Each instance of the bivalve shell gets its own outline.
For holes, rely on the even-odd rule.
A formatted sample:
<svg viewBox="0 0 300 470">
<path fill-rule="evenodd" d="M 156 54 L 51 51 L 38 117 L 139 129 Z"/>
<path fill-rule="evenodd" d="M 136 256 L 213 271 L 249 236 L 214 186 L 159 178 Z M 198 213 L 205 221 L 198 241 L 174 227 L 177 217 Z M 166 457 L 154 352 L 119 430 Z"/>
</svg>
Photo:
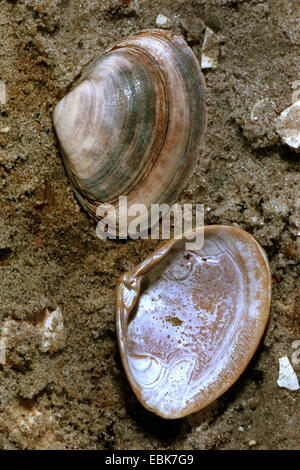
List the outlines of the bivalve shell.
<svg viewBox="0 0 300 470">
<path fill-rule="evenodd" d="M 193 172 L 199 156 L 199 148 L 206 128 L 205 85 L 203 76 L 194 53 L 180 36 L 163 30 L 146 30 L 120 40 L 110 47 L 90 66 L 76 85 L 57 105 L 54 112 L 54 123 L 68 174 L 79 200 L 85 209 L 95 218 L 99 204 L 112 204 L 118 212 L 119 195 L 128 196 L 128 207 L 135 203 L 142 203 L 149 209 L 153 203 L 173 203 Z"/>
<path fill-rule="evenodd" d="M 123 276 L 118 283 L 116 298 L 116 321 L 120 352 L 127 377 L 137 397 L 146 408 L 166 419 L 180 418 L 197 411 L 211 403 L 231 386 L 245 369 L 258 345 L 267 323 L 270 305 L 271 285 L 269 264 L 265 253 L 251 235 L 237 228 L 224 226 L 206 226 L 204 230 L 204 247 L 200 250 L 185 250 L 185 239 L 167 241 L 146 260 Z"/>
</svg>

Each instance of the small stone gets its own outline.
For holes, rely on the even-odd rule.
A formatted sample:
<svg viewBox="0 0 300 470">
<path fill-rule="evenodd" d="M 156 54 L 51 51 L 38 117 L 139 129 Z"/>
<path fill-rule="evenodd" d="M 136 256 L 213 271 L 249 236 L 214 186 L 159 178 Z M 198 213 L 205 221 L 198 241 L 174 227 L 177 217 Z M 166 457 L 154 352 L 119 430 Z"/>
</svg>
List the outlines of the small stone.
<svg viewBox="0 0 300 470">
<path fill-rule="evenodd" d="M 294 351 L 291 357 L 291 360 L 294 365 L 296 365 L 300 364 L 300 340 L 294 340 L 291 346 L 294 350 L 295 348 L 295 353 Z M 300 236 L 300 232 L 299 235 L 297 236 Z"/>
<path fill-rule="evenodd" d="M 6 348 L 5 341 L 2 339 L 0 339 L 0 364 L 4 365 L 5 363 L 6 365 Z"/>
<path fill-rule="evenodd" d="M 300 100 L 299 100 L 282 112 L 276 123 L 276 130 L 285 144 L 286 144 L 297 151 L 300 151 Z"/>
<path fill-rule="evenodd" d="M 0 80 L 0 104 L 6 104 L 6 84 L 4 82 Z"/>
<path fill-rule="evenodd" d="M 200 39 L 205 28 L 205 23 L 199 18 L 189 18 L 191 17 L 187 18 L 181 19 L 180 24 L 182 28 L 183 32 L 187 33 L 188 37 L 188 40 L 192 41 L 196 41 Z"/>
<path fill-rule="evenodd" d="M 218 35 L 213 32 L 210 28 L 206 27 L 206 29 L 202 49 L 201 69 L 208 68 L 216 68 L 218 64 L 219 50 L 219 45 L 220 39 Z"/>
<path fill-rule="evenodd" d="M 257 442 L 253 439 L 251 439 L 250 441 L 249 439 L 248 445 L 249 447 L 253 447 L 256 446 Z"/>
<path fill-rule="evenodd" d="M 221 23 L 219 18 L 214 15 L 211 15 L 206 18 L 205 22 L 209 28 L 210 28 L 214 31 L 217 32 L 221 30 Z"/>
<path fill-rule="evenodd" d="M 287 356 L 283 356 L 285 357 L 279 358 L 279 376 L 277 382 L 277 383 L 279 387 L 283 387 L 293 391 L 299 389 L 299 382 L 296 374 L 292 366 L 291 365 Z"/>
<path fill-rule="evenodd" d="M 162 14 L 159 14 L 156 19 L 156 25 L 161 28 L 168 28 L 170 25 L 170 19 L 166 16 Z"/>
<path fill-rule="evenodd" d="M 17 324 L 14 320 L 6 320 L 3 325 L 1 330 L 0 343 L 0 364 L 4 365 L 7 364 L 7 360 L 6 353 L 10 342 L 11 330 L 18 325 Z"/>
<path fill-rule="evenodd" d="M 300 80 L 295 80 L 297 81 L 292 82 L 292 89 L 294 90 L 291 97 L 291 100 L 293 104 L 299 100 L 300 98 Z"/>
</svg>

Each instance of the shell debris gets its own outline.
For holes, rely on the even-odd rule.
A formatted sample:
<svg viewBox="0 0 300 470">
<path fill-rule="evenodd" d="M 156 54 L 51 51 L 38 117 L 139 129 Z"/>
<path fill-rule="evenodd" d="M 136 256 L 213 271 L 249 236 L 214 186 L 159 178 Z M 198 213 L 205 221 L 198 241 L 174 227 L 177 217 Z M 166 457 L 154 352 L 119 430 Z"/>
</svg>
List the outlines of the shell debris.
<svg viewBox="0 0 300 470">
<path fill-rule="evenodd" d="M 300 151 L 300 99 L 293 104 L 289 107 L 283 111 L 277 120 L 276 125 L 276 131 L 280 136 L 283 142 L 296 151 Z"/>
<path fill-rule="evenodd" d="M 7 350 L 9 346 L 12 329 L 17 327 L 17 323 L 13 320 L 6 320 L 3 325 L 1 330 L 0 345 L 0 364 L 4 365 L 7 364 Z"/>
<path fill-rule="evenodd" d="M 54 352 L 65 347 L 65 331 L 63 321 L 63 317 L 61 309 L 58 306 L 55 310 L 50 311 L 46 308 L 42 313 L 41 319 L 34 325 L 26 321 L 17 322 L 13 320 L 6 320 L 2 326 L 0 340 L 0 364 L 6 365 L 8 362 L 7 354 L 8 348 L 14 346 L 16 336 L 20 331 L 27 332 L 34 330 L 37 334 L 40 342 L 39 347 L 42 352 Z"/>
<path fill-rule="evenodd" d="M 202 48 L 201 69 L 210 68 L 217 68 L 218 64 L 219 53 L 219 49 L 220 37 L 211 30 L 210 28 L 206 27 L 204 39 Z"/>
<path fill-rule="evenodd" d="M 38 326 L 41 332 L 41 343 L 40 348 L 42 352 L 55 351 L 63 348 L 65 344 L 64 326 L 63 321 L 63 317 L 61 309 L 58 306 L 54 311 L 50 312 L 47 308 L 44 317 Z"/>
<path fill-rule="evenodd" d="M 0 340 L 0 364 L 4 365 L 5 363 L 6 365 L 6 348 L 5 343 L 1 338 Z"/>
<path fill-rule="evenodd" d="M 294 391 L 299 389 L 299 382 L 296 374 L 287 356 L 282 356 L 284 357 L 279 358 L 279 376 L 277 382 L 278 386 L 281 387 Z"/>
<path fill-rule="evenodd" d="M 6 104 L 6 85 L 4 81 L 0 80 L 0 104 Z"/>
</svg>

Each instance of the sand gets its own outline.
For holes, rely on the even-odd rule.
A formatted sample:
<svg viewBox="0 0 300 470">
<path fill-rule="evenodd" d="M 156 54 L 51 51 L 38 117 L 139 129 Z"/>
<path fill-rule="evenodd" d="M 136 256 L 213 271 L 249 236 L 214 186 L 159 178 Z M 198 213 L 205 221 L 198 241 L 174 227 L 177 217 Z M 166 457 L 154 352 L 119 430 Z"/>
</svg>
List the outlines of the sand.
<svg viewBox="0 0 300 470">
<path fill-rule="evenodd" d="M 3 0 L 0 7 L 0 79 L 5 86 L 5 96 L 0 94 L 0 185 L 0 334 L 6 349 L 5 363 L 0 365 L 0 449 L 299 449 L 299 391 L 277 386 L 279 358 L 287 356 L 299 378 L 300 300 L 299 289 L 300 259 L 299 155 L 282 142 L 276 131 L 275 120 L 300 94 L 299 50 L 300 38 L 299 4 L 297 0 L 242 1 L 216 0 L 155 1 L 127 0 L 87 1 Z M 168 16 L 167 27 L 184 35 L 200 62 L 205 25 L 218 35 L 218 67 L 204 70 L 207 87 L 208 127 L 205 142 L 196 171 L 178 202 L 205 204 L 205 223 L 235 225 L 251 233 L 267 252 L 273 275 L 273 293 L 270 320 L 258 350 L 245 372 L 231 388 L 211 405 L 198 413 L 176 421 L 166 421 L 145 410 L 135 398 L 123 371 L 116 340 L 114 288 L 119 276 L 145 258 L 159 244 L 156 240 L 101 241 L 96 237 L 95 224 L 79 206 L 66 175 L 52 121 L 53 108 L 87 64 L 92 61 L 113 41 L 138 30 L 155 27 L 158 14 Z M 52 311 L 53 331 L 46 330 Z"/>
</svg>

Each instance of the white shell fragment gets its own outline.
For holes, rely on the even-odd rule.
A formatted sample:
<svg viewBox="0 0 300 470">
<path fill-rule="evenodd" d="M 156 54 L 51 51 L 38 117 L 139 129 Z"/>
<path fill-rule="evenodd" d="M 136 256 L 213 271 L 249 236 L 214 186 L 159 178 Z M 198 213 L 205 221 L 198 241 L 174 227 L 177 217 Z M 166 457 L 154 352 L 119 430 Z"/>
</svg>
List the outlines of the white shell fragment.
<svg viewBox="0 0 300 470">
<path fill-rule="evenodd" d="M 287 356 L 283 356 L 285 357 L 279 358 L 279 376 L 277 382 L 277 383 L 279 387 L 283 387 L 293 391 L 299 389 L 299 382 L 296 374 L 292 366 L 291 365 Z"/>
<path fill-rule="evenodd" d="M 0 82 L 0 104 L 6 104 L 6 85 L 1 79 Z"/>
<path fill-rule="evenodd" d="M 64 332 L 63 317 L 61 309 L 58 306 L 54 311 L 50 312 L 46 309 L 45 315 L 42 321 L 39 325 L 41 332 L 41 344 L 40 348 L 42 352 L 55 351 L 62 348 L 65 342 L 64 339 Z"/>
<path fill-rule="evenodd" d="M 156 19 L 156 25 L 157 27 L 162 28 L 170 26 L 170 19 L 166 16 L 162 14 L 159 14 Z"/>
<path fill-rule="evenodd" d="M 216 68 L 218 64 L 219 50 L 219 43 L 220 39 L 218 35 L 213 32 L 210 28 L 206 27 L 206 29 L 202 49 L 201 69 L 208 68 Z"/>
<path fill-rule="evenodd" d="M 277 121 L 276 126 L 276 130 L 285 144 L 298 151 L 300 150 L 300 100 L 299 100 L 283 111 Z"/>
<path fill-rule="evenodd" d="M 16 322 L 13 320 L 6 320 L 3 325 L 1 330 L 0 343 L 0 364 L 4 365 L 7 364 L 7 350 L 11 343 L 10 338 L 12 334 L 12 330 L 18 326 Z"/>
<path fill-rule="evenodd" d="M 0 364 L 6 364 L 6 349 L 4 341 L 0 339 Z"/>
</svg>

